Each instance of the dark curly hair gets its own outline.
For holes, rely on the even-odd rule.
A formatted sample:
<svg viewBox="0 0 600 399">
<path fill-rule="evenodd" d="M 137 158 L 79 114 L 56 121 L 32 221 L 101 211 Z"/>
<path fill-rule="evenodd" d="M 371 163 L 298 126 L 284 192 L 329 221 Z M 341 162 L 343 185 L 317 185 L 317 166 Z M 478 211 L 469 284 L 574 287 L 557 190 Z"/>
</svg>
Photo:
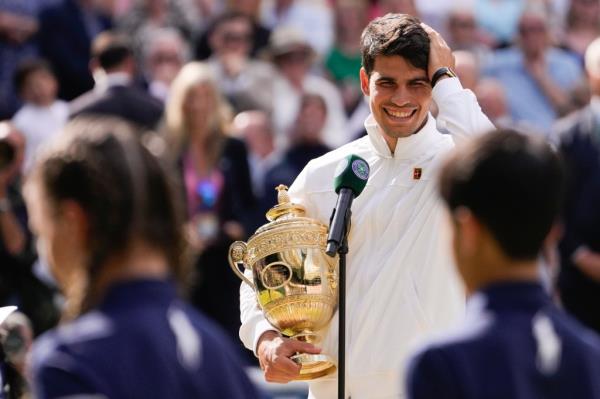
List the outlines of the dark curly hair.
<svg viewBox="0 0 600 399">
<path fill-rule="evenodd" d="M 363 31 L 361 38 L 362 65 L 369 76 L 373 70 L 375 62 L 376 56 L 392 56 L 397 55 L 402 57 L 415 67 L 427 71 L 430 47 L 430 40 L 428 35 L 421 25 L 421 21 L 417 18 L 413 16 L 405 14 L 390 14 L 374 19 Z"/>
</svg>

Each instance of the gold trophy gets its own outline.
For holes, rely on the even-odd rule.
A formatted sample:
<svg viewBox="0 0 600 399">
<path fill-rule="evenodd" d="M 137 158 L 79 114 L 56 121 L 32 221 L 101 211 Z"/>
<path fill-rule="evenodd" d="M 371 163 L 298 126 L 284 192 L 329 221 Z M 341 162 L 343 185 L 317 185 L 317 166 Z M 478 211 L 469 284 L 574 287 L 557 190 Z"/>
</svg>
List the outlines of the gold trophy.
<svg viewBox="0 0 600 399">
<path fill-rule="evenodd" d="M 268 223 L 259 228 L 247 243 L 238 240 L 229 247 L 229 263 L 236 275 L 255 290 L 258 302 L 266 318 L 272 326 L 285 336 L 307 342 L 317 344 L 321 341 L 318 331 L 325 327 L 331 319 L 337 307 L 338 293 L 338 257 L 332 258 L 325 254 L 328 229 L 323 223 L 305 216 L 305 208 L 300 205 L 291 203 L 286 186 L 280 184 L 276 189 L 278 193 L 278 204 L 267 212 Z M 291 358 L 302 366 L 299 380 L 308 380 L 320 377 L 334 372 L 336 368 L 332 358 L 325 354 L 297 354 Z M 248 280 L 239 267 L 240 262 L 247 269 L 252 271 L 253 281 Z"/>
</svg>

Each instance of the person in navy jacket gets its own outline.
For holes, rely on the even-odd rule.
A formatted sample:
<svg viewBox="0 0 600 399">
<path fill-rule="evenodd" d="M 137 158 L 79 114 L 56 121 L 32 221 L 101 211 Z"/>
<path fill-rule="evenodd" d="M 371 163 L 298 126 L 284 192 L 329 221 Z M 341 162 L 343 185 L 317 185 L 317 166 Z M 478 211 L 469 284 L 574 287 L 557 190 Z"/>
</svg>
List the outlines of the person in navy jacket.
<svg viewBox="0 0 600 399">
<path fill-rule="evenodd" d="M 441 194 L 450 211 L 454 235 L 453 246 L 457 267 L 469 294 L 466 319 L 460 327 L 432 341 L 414 355 L 408 368 L 407 387 L 409 399 L 471 399 L 600 398 L 600 339 L 554 306 L 539 282 L 537 258 L 544 244 L 553 240 L 553 224 L 558 215 L 564 183 L 564 174 L 558 158 L 541 139 L 530 138 L 512 131 L 502 131 L 483 136 L 466 146 L 447 162 L 441 174 L 440 187 Z"/>
<path fill-rule="evenodd" d="M 179 298 L 177 290 L 187 274 L 182 261 L 183 239 L 183 218 L 170 177 L 159 160 L 139 139 L 139 133 L 124 121 L 100 117 L 77 119 L 70 123 L 56 143 L 39 159 L 26 184 L 26 201 L 31 213 L 31 223 L 55 276 L 66 296 L 64 323 L 38 340 L 33 349 L 31 372 L 34 397 L 41 399 L 75 397 L 144 399 L 159 398 L 256 398 L 257 394 L 240 365 L 235 351 L 225 337 L 225 333 Z M 160 152 L 156 142 L 148 147 Z"/>
</svg>

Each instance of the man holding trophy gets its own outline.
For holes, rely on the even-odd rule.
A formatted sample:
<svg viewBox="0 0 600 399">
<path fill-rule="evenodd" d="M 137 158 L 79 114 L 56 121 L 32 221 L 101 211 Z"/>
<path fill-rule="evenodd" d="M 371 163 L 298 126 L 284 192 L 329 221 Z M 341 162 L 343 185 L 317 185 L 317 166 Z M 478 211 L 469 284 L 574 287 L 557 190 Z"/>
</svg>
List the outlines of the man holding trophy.
<svg viewBox="0 0 600 399">
<path fill-rule="evenodd" d="M 389 14 L 371 22 L 362 34 L 362 67 L 360 73 L 362 91 L 369 99 L 371 114 L 365 122 L 368 135 L 310 162 L 289 189 L 290 202 L 285 197 L 276 208 L 286 207 L 285 215 L 279 219 L 274 214 L 270 227 L 257 233 L 233 255 L 233 262 L 253 263 L 244 275 L 257 291 L 248 284 L 241 284 L 241 338 L 246 346 L 257 354 L 267 381 L 283 383 L 300 378 L 305 359 L 337 358 L 338 327 L 337 314 L 332 310 L 327 324 L 317 332 L 320 340 L 313 339 L 313 323 L 304 329 L 299 321 L 288 332 L 289 306 L 285 318 L 273 298 L 287 295 L 296 303 L 303 302 L 301 291 L 312 298 L 318 295 L 322 303 L 330 303 L 325 292 L 336 293 L 335 272 L 319 251 L 314 252 L 313 237 L 322 244 L 323 232 L 303 214 L 326 226 L 336 201 L 333 181 L 340 172 L 340 162 L 355 154 L 367 161 L 371 173 L 363 193 L 353 202 L 352 225 L 348 238 L 350 251 L 347 260 L 346 380 L 345 391 L 349 398 L 402 398 L 401 377 L 409 350 L 416 338 L 446 326 L 460 314 L 464 306 L 464 295 L 453 271 L 443 205 L 436 195 L 435 178 L 444 155 L 459 141 L 495 128 L 482 112 L 473 93 L 463 88 L 453 72 L 454 57 L 440 34 L 410 15 Z M 265 244 L 286 246 L 285 240 L 266 236 L 283 227 L 284 223 L 298 225 L 302 219 L 312 233 L 292 232 L 289 236 L 301 241 L 305 248 L 292 257 L 290 250 L 281 250 L 277 255 L 265 250 Z M 337 375 L 328 371 L 310 376 L 310 391 L 309 398 L 336 398 Z M 309 271 L 298 272 L 294 264 L 321 263 L 323 272 L 308 280 Z M 326 307 L 313 301 L 300 310 L 308 317 Z M 440 112 L 435 119 L 429 112 L 432 99 Z M 280 270 L 277 278 L 270 272 Z"/>
</svg>

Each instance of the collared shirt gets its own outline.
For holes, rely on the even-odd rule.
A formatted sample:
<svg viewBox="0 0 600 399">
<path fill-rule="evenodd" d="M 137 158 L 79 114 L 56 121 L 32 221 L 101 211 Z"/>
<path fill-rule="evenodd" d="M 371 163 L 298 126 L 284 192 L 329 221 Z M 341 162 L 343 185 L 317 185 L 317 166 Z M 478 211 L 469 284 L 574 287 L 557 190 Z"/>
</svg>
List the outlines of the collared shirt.
<svg viewBox="0 0 600 399">
<path fill-rule="evenodd" d="M 600 339 L 590 331 L 585 329 L 554 306 L 540 284 L 533 282 L 503 282 L 490 285 L 471 297 L 467 306 L 467 317 L 460 327 L 445 334 L 428 345 L 416 355 L 411 364 L 408 376 L 409 399 L 507 399 L 600 398 Z"/>
<path fill-rule="evenodd" d="M 178 299 L 173 284 L 160 280 L 133 280 L 113 285 L 99 307 L 75 320 L 48 333 L 35 343 L 32 360 L 32 372 L 35 397 L 40 399 L 73 397 L 146 399 L 155 398 L 257 398 L 256 392 L 250 383 L 224 333 L 211 322 Z"/>
<path fill-rule="evenodd" d="M 472 92 L 464 89 L 456 78 L 440 80 L 433 90 L 433 98 L 440 110 L 437 119 L 429 115 L 425 126 L 415 134 L 399 139 L 393 155 L 372 115 L 365 122 L 368 135 L 310 162 L 289 189 L 292 201 L 306 206 L 308 216 L 327 224 L 337 198 L 333 185 L 335 171 L 339 161 L 350 154 L 357 154 L 370 164 L 370 176 L 365 189 L 353 202 L 347 266 L 347 384 L 346 391 L 353 399 L 399 398 L 403 390 L 399 381 L 410 346 L 413 341 L 448 324 L 463 311 L 464 297 L 453 270 L 445 211 L 437 195 L 436 176 L 441 162 L 457 141 L 491 130 L 493 126 L 481 111 Z M 239 334 L 247 348 L 253 349 L 264 331 L 272 329 L 257 306 L 254 291 L 242 284 L 241 299 L 242 326 Z M 310 398 L 335 398 L 337 380 L 335 375 L 310 382 Z M 322 352 L 337 358 L 337 313 L 323 333 Z"/>
<path fill-rule="evenodd" d="M 524 64 L 524 58 L 521 50 L 515 46 L 511 48 L 497 51 L 484 68 L 484 75 L 499 80 L 505 88 L 507 103 L 512 117 L 515 122 L 525 122 L 538 130 L 542 135 L 548 135 L 551 127 L 558 116 L 549 99 L 527 71 Z M 546 51 L 545 56 L 546 73 L 559 88 L 565 91 L 571 90 L 583 76 L 583 70 L 574 57 L 561 49 L 551 48 Z"/>
</svg>

